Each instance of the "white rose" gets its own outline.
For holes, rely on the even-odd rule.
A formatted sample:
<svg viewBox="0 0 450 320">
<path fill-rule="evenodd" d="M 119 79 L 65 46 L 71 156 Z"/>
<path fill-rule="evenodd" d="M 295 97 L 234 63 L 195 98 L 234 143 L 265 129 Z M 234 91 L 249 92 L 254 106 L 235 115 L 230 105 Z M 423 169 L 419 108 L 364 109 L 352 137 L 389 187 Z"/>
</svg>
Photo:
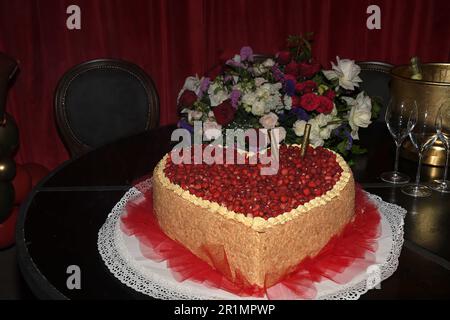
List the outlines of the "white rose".
<svg viewBox="0 0 450 320">
<path fill-rule="evenodd" d="M 217 106 L 227 99 L 229 98 L 229 96 L 228 92 L 221 88 L 218 84 L 214 83 L 209 86 L 208 91 L 209 99 L 210 97 L 211 106 Z"/>
<path fill-rule="evenodd" d="M 275 134 L 278 134 L 279 140 L 279 142 L 283 141 L 286 137 L 286 131 L 284 127 L 277 127 L 273 129 Z"/>
<path fill-rule="evenodd" d="M 329 138 L 331 134 L 332 130 L 330 126 L 326 126 L 326 127 L 320 129 L 319 136 L 321 139 L 325 140 Z"/>
<path fill-rule="evenodd" d="M 337 66 L 332 62 L 332 70 L 324 70 L 323 73 L 327 79 L 332 80 L 339 79 L 339 84 L 342 88 L 350 90 L 354 90 L 354 86 L 359 87 L 359 82 L 362 82 L 361 78 L 358 76 L 361 70 L 359 66 L 355 64 L 354 60 L 344 59 L 340 60 L 337 56 Z"/>
<path fill-rule="evenodd" d="M 330 115 L 334 117 L 337 116 L 338 111 L 337 110 L 336 106 L 333 102 L 333 108 L 330 114 Z"/>
<path fill-rule="evenodd" d="M 265 107 L 264 102 L 260 101 L 256 101 L 252 106 L 251 111 L 254 115 L 261 116 L 263 115 L 265 111 Z"/>
<path fill-rule="evenodd" d="M 313 145 L 315 147 L 322 146 L 324 145 L 324 141 L 319 135 L 315 136 L 316 135 L 310 135 L 310 141 L 311 145 Z"/>
<path fill-rule="evenodd" d="M 190 90 L 196 92 L 200 86 L 200 84 L 201 80 L 197 77 L 199 76 L 192 77 L 194 76 L 189 76 L 191 77 L 187 77 L 184 84 L 183 89 L 188 90 Z"/>
<path fill-rule="evenodd" d="M 341 125 L 341 122 L 340 119 L 338 123 L 330 124 L 328 124 L 327 127 L 331 129 L 329 130 L 333 130 L 337 128 Z"/>
<path fill-rule="evenodd" d="M 366 128 L 371 122 L 371 118 L 372 114 L 371 109 L 372 108 L 371 104 L 371 100 L 369 96 L 364 96 L 364 92 L 360 92 L 355 100 L 349 97 L 343 98 L 351 108 L 350 113 L 349 111 L 348 118 L 349 124 L 352 130 L 351 135 L 353 139 L 359 139 L 358 132 L 359 127 L 363 127 Z"/>
<path fill-rule="evenodd" d="M 203 126 L 204 138 L 209 141 L 210 140 L 218 138 L 222 133 L 222 127 L 217 122 L 213 121 L 205 121 L 203 124 Z"/>
<path fill-rule="evenodd" d="M 272 89 L 275 93 L 276 92 L 282 88 L 282 84 L 278 82 L 273 84 L 272 85 Z"/>
<path fill-rule="evenodd" d="M 220 90 L 217 94 L 210 96 L 211 106 L 217 106 L 221 104 L 223 102 L 229 98 L 228 94 L 224 91 Z"/>
<path fill-rule="evenodd" d="M 201 79 L 198 78 L 198 76 L 192 77 L 194 76 L 190 76 L 185 79 L 185 82 L 182 89 L 180 91 L 177 98 L 177 105 L 178 103 L 180 98 L 184 91 L 189 90 L 195 92 L 198 96 L 200 89 L 200 84 L 203 78 Z"/>
<path fill-rule="evenodd" d="M 263 74 L 267 71 L 265 67 L 261 64 L 254 66 L 253 69 L 253 73 L 257 76 L 259 76 Z"/>
<path fill-rule="evenodd" d="M 303 136 L 306 124 L 307 124 L 307 122 L 303 120 L 297 120 L 293 125 L 293 129 L 296 135 L 300 137 Z"/>
<path fill-rule="evenodd" d="M 331 130 L 328 131 L 327 127 L 321 129 L 319 125 L 319 121 L 317 119 L 313 118 L 307 122 L 303 120 L 299 120 L 295 122 L 293 127 L 294 131 L 297 136 L 303 136 L 305 127 L 307 123 L 311 125 L 311 128 L 309 140 L 311 144 L 315 147 L 319 146 L 323 146 L 324 142 L 324 139 L 330 138 L 328 134 L 331 134 Z M 325 130 L 322 132 L 320 131 Z"/>
<path fill-rule="evenodd" d="M 263 63 L 263 66 L 267 68 L 270 68 L 274 66 L 275 64 L 274 60 L 273 60 L 270 58 L 266 59 Z"/>
<path fill-rule="evenodd" d="M 313 121 L 317 123 L 317 126 L 321 127 L 326 126 L 329 121 L 331 121 L 331 117 L 322 113 L 321 113 L 314 118 L 313 119 L 315 120 Z"/>
<path fill-rule="evenodd" d="M 278 117 L 275 113 L 271 112 L 263 116 L 259 119 L 260 124 L 265 128 L 268 129 L 273 129 L 277 123 L 278 119 Z"/>
<path fill-rule="evenodd" d="M 324 140 L 321 136 L 321 123 L 324 121 L 318 117 L 311 119 L 307 122 L 311 125 L 310 138 L 309 136 L 310 142 L 314 147 L 321 146 L 324 144 Z"/>
</svg>

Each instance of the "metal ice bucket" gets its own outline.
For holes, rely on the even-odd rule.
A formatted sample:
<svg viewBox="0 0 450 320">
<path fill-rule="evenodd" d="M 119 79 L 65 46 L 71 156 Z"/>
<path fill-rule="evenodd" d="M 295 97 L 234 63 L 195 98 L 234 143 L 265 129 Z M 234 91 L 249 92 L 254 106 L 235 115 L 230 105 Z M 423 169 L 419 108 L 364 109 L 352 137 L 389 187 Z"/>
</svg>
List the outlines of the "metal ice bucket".
<svg viewBox="0 0 450 320">
<path fill-rule="evenodd" d="M 391 96 L 398 99 L 407 98 L 416 100 L 420 113 L 420 109 L 424 104 L 431 106 L 432 110 L 430 120 L 430 125 L 434 126 L 434 122 L 439 108 L 447 99 L 450 99 L 450 63 L 429 63 L 421 65 L 422 76 L 422 80 L 411 80 L 412 72 L 410 65 L 403 65 L 395 67 L 391 70 Z M 445 149 L 439 140 L 424 154 L 423 163 L 435 166 L 443 166 L 445 163 Z M 417 153 L 409 139 L 403 144 L 402 156 L 413 160 L 417 160 Z"/>
</svg>

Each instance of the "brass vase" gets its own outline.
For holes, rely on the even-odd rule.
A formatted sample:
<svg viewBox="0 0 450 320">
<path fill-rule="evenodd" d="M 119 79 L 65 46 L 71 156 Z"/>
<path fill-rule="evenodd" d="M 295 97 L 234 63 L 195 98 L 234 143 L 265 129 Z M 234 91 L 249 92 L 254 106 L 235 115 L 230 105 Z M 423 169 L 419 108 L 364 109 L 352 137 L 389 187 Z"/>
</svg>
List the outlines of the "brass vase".
<svg viewBox="0 0 450 320">
<path fill-rule="evenodd" d="M 395 67 L 391 70 L 391 97 L 398 99 L 407 98 L 417 100 L 419 114 L 421 111 L 421 106 L 426 105 L 431 106 L 430 126 L 434 127 L 434 122 L 439 108 L 445 101 L 450 100 L 450 63 L 429 63 L 421 65 L 422 80 L 411 80 L 412 72 L 410 65 L 403 65 Z M 434 166 L 445 166 L 445 149 L 441 141 L 437 140 L 435 144 L 424 154 L 423 163 Z M 414 148 L 409 139 L 407 139 L 402 148 L 401 155 L 406 158 L 413 160 L 417 160 L 417 153 Z"/>
</svg>

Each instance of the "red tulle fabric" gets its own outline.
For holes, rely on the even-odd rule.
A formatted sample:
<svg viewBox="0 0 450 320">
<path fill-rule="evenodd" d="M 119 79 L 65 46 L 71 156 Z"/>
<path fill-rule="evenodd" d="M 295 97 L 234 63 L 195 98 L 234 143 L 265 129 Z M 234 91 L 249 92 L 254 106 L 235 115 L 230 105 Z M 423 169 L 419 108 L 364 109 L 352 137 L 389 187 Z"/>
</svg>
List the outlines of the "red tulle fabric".
<svg viewBox="0 0 450 320">
<path fill-rule="evenodd" d="M 146 193 L 137 200 L 129 202 L 126 207 L 126 212 L 121 218 L 121 225 L 123 232 L 130 236 L 134 236 L 138 238 L 143 256 L 156 261 L 166 261 L 168 267 L 177 281 L 191 280 L 212 288 L 218 288 L 240 296 L 250 296 L 261 297 L 265 295 L 270 299 L 312 299 L 316 297 L 317 291 L 315 284 L 324 279 L 328 279 L 340 284 L 344 284 L 351 280 L 355 275 L 366 270 L 375 260 L 374 254 L 377 249 L 377 242 L 380 232 L 380 216 L 377 209 L 369 200 L 361 188 L 357 187 L 356 192 L 356 213 L 354 221 L 348 224 L 340 235 L 332 238 L 324 248 L 313 258 L 307 258 L 300 262 L 294 271 L 285 276 L 274 285 L 262 288 L 251 284 L 237 271 L 233 281 L 231 272 L 223 246 L 205 244 L 202 248 L 209 258 L 212 266 L 196 256 L 181 244 L 171 239 L 161 230 L 153 213 L 152 196 L 151 191 Z M 273 283 L 270 279 L 270 273 L 266 277 L 266 282 Z"/>
</svg>

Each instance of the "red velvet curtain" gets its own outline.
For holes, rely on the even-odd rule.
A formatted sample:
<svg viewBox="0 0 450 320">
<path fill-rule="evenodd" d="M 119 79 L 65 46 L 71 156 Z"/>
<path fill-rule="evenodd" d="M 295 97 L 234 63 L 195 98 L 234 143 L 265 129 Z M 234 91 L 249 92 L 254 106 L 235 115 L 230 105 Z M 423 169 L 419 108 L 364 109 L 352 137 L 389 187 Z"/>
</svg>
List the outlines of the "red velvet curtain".
<svg viewBox="0 0 450 320">
<path fill-rule="evenodd" d="M 0 50 L 19 60 L 21 70 L 9 95 L 7 109 L 17 120 L 21 136 L 21 146 L 17 156 L 17 162 L 38 162 L 52 169 L 68 157 L 57 133 L 53 112 L 53 94 L 59 78 L 72 66 L 87 60 L 103 57 L 121 58 L 138 64 L 155 80 L 161 100 L 161 124 L 173 123 L 177 120 L 175 102 L 176 96 L 186 76 L 197 73 L 201 74 L 220 60 L 221 56 L 230 55 L 244 45 L 251 45 L 255 52 L 268 53 L 281 48 L 287 35 L 311 31 L 315 33 L 314 53 L 318 61 L 327 66 L 337 55 L 358 60 L 377 60 L 400 64 L 408 63 L 410 56 L 417 55 L 424 61 L 448 61 L 450 52 L 450 24 L 448 18 L 450 6 L 448 1 L 410 0 L 363 0 L 359 1 L 341 0 L 276 1 L 272 0 L 162 0 L 149 1 L 119 0 L 0 0 Z M 81 8 L 81 30 L 67 30 L 66 25 L 66 8 L 74 3 Z M 367 6 L 377 4 L 381 10 L 381 30 L 368 30 L 366 26 Z"/>
</svg>

